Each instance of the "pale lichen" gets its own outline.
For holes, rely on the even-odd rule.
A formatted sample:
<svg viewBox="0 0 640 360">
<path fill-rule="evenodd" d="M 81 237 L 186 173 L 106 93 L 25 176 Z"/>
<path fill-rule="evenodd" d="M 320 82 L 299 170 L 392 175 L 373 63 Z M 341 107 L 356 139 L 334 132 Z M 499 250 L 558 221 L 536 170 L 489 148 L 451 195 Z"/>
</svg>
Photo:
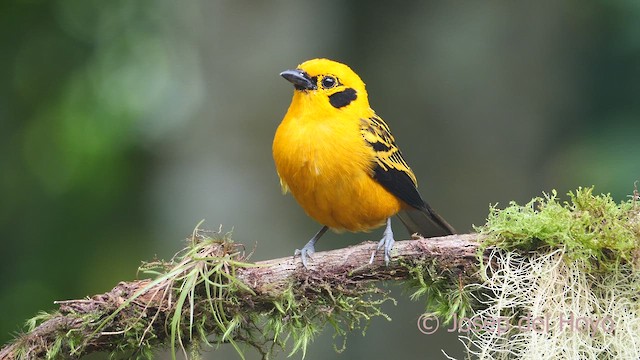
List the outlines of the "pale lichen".
<svg viewBox="0 0 640 360">
<path fill-rule="evenodd" d="M 481 249 L 484 281 L 473 288 L 481 290 L 477 299 L 481 306 L 475 307 L 472 315 L 462 320 L 457 326 L 464 329 L 461 338 L 469 353 L 480 359 L 545 359 L 576 358 L 605 359 L 640 359 L 640 301 L 637 295 L 640 291 L 640 274 L 637 270 L 637 253 L 640 242 L 639 210 L 636 198 L 616 204 L 610 195 L 593 195 L 593 188 L 581 188 L 568 194 L 570 200 L 560 203 L 555 191 L 521 206 L 513 202 L 503 210 L 492 207 L 487 224 L 477 230 L 487 236 Z"/>
</svg>

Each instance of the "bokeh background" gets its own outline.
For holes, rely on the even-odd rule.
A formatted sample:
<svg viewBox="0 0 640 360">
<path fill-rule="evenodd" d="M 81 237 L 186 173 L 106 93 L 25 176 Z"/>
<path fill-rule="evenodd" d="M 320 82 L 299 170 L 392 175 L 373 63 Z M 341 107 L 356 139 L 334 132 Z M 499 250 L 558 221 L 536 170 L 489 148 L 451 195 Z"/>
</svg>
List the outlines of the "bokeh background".
<svg viewBox="0 0 640 360">
<path fill-rule="evenodd" d="M 423 196 L 462 233 L 484 222 L 490 204 L 505 204 L 510 200 L 522 202 L 555 188 L 562 194 L 579 186 L 596 186 L 596 192 L 609 192 L 618 200 L 625 200 L 640 176 L 640 2 L 634 0 L 543 2 L 404 2 L 393 5 L 383 1 L 267 2 L 232 1 L 0 1 L 0 344 L 21 330 L 24 320 L 42 310 L 54 310 L 53 301 L 78 298 L 106 291 L 119 281 L 134 279 L 141 260 L 172 257 L 201 218 L 207 228 L 233 230 L 235 240 L 255 249 L 254 260 L 288 256 L 320 228 L 289 197 L 282 197 L 271 157 L 271 137 L 288 106 L 293 88 L 277 74 L 309 58 L 327 57 L 350 64 L 367 83 L 372 107 L 387 121 L 418 178 Z M 306 359 L 349 358 L 444 358 L 440 349 L 458 357 L 463 351 L 455 336 L 442 331 L 429 337 L 420 333 L 415 324 L 425 304 L 409 302 L 399 287 L 390 285 L 400 304 L 386 307 L 394 321 L 374 320 L 364 338 L 354 331 L 343 354 L 333 352 L 332 329 L 327 329 L 310 347 Z M 379 231 L 368 234 L 328 234 L 317 248 L 322 251 L 380 237 Z M 205 355 L 238 358 L 230 349 Z"/>
</svg>

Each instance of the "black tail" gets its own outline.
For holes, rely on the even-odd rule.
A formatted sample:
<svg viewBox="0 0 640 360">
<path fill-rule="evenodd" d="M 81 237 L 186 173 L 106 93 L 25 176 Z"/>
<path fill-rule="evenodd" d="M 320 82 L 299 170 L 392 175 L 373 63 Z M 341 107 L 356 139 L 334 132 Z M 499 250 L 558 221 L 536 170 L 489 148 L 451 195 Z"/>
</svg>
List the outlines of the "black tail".
<svg viewBox="0 0 640 360">
<path fill-rule="evenodd" d="M 429 237 L 451 235 L 456 233 L 455 229 L 449 224 L 426 203 L 424 209 L 410 209 L 404 210 L 398 213 L 398 217 L 406 227 L 410 234 L 416 233 L 425 237 Z"/>
</svg>

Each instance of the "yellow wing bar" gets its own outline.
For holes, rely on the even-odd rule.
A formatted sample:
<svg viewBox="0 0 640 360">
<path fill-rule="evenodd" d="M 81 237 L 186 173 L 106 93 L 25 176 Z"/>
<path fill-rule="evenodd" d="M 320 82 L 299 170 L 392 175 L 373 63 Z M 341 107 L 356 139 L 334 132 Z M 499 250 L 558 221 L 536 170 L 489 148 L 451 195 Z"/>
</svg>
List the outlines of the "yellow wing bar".
<svg viewBox="0 0 640 360">
<path fill-rule="evenodd" d="M 417 186 L 417 181 L 415 176 L 403 157 L 398 147 L 396 146 L 394 138 L 387 124 L 379 116 L 375 115 L 367 119 L 361 119 L 361 125 L 360 129 L 363 137 L 373 148 L 376 155 L 375 160 L 378 166 L 385 172 L 391 169 L 399 171 L 407 175 L 411 180 L 414 186 Z"/>
</svg>

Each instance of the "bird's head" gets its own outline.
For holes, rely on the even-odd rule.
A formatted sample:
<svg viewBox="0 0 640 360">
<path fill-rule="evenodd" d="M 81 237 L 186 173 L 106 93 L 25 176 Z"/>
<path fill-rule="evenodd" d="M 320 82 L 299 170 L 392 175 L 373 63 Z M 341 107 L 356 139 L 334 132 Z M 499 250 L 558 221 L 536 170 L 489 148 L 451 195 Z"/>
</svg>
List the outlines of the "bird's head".
<svg viewBox="0 0 640 360">
<path fill-rule="evenodd" d="M 369 109 L 365 84 L 357 74 L 346 65 L 330 60 L 321 58 L 309 60 L 299 65 L 296 69 L 283 71 L 280 75 L 293 84 L 295 89 L 293 103 L 300 102 L 312 105 L 317 109 L 333 110 L 337 109 L 344 110 L 355 110 L 356 108 Z"/>
</svg>

